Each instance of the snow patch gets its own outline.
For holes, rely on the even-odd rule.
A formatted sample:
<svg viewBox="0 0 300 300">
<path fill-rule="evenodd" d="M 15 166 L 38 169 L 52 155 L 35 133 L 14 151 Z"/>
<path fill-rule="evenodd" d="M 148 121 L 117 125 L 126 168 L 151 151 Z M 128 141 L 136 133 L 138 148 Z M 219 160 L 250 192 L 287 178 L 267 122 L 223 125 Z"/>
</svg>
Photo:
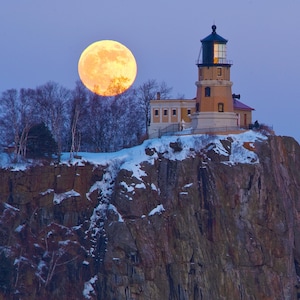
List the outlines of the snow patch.
<svg viewBox="0 0 300 300">
<path fill-rule="evenodd" d="M 25 226 L 26 225 L 21 225 L 17 226 L 17 228 L 15 229 L 15 233 L 16 232 L 20 233 Z"/>
<path fill-rule="evenodd" d="M 229 156 L 228 150 L 226 150 L 220 141 L 221 140 L 215 140 L 214 143 L 215 144 L 211 146 L 212 150 L 218 154 L 221 155 L 225 156 Z"/>
<path fill-rule="evenodd" d="M 150 216 L 151 216 L 155 214 L 161 214 L 164 210 L 165 212 L 165 210 L 162 204 L 158 205 L 157 207 L 150 211 L 151 212 L 147 215 Z"/>
<path fill-rule="evenodd" d="M 96 274 L 94 277 L 93 277 L 88 281 L 84 283 L 84 286 L 83 295 L 85 298 L 86 299 L 92 299 L 92 295 L 96 295 L 93 285 L 97 280 L 98 278 Z"/>
<path fill-rule="evenodd" d="M 56 204 L 60 204 L 62 201 L 67 199 L 71 197 L 80 197 L 80 194 L 77 192 L 73 190 L 68 191 L 63 193 L 56 194 L 58 193 L 54 193 L 53 203 Z"/>
<path fill-rule="evenodd" d="M 42 192 L 38 193 L 43 196 L 51 193 L 54 192 L 54 189 L 47 189 L 46 191 Z"/>
<path fill-rule="evenodd" d="M 19 209 L 7 203 L 4 203 L 4 208 L 7 209 L 11 209 L 15 211 L 21 211 Z"/>
<path fill-rule="evenodd" d="M 38 270 L 38 274 L 42 272 L 43 268 L 47 268 L 47 267 L 46 263 L 42 260 L 41 260 L 38 265 L 37 270 Z"/>
<path fill-rule="evenodd" d="M 193 184 L 194 183 L 189 183 L 185 185 L 184 184 L 184 188 L 188 188 L 192 186 Z"/>
<path fill-rule="evenodd" d="M 144 183 L 139 183 L 135 185 L 136 188 L 141 189 L 146 189 L 146 187 Z"/>
<path fill-rule="evenodd" d="M 160 195 L 160 189 L 156 187 L 156 185 L 152 183 L 151 184 L 151 189 L 155 191 L 157 191 L 158 195 Z"/>
<path fill-rule="evenodd" d="M 151 183 L 151 189 L 157 191 L 158 190 L 155 184 Z"/>
<path fill-rule="evenodd" d="M 100 181 L 96 181 L 90 188 L 89 192 L 86 193 L 86 198 L 90 201 L 91 201 L 90 196 L 94 191 L 99 190 L 100 190 L 102 186 L 102 182 Z"/>
<path fill-rule="evenodd" d="M 62 246 L 66 246 L 72 242 L 69 240 L 65 240 L 63 241 L 59 241 L 58 244 Z"/>
<path fill-rule="evenodd" d="M 121 183 L 120 181 L 120 185 L 124 187 L 127 191 L 127 192 L 132 193 L 130 192 L 134 192 L 134 187 L 132 185 L 128 186 L 126 182 L 122 181 Z"/>
<path fill-rule="evenodd" d="M 28 260 L 26 257 L 22 256 L 18 257 L 20 258 L 15 258 L 13 265 L 16 265 L 22 262 L 27 262 Z"/>
<path fill-rule="evenodd" d="M 118 222 L 124 222 L 124 220 L 121 215 L 118 211 L 116 207 L 114 205 L 110 204 L 109 204 L 108 208 L 109 210 L 113 210 L 118 216 L 119 217 Z"/>
<path fill-rule="evenodd" d="M 140 189 L 146 189 L 146 187 L 144 183 L 142 182 L 137 184 L 131 183 L 130 187 L 126 182 L 122 181 L 121 183 L 120 181 L 120 185 L 126 189 L 128 193 L 136 194 L 135 193 L 135 188 Z"/>
</svg>

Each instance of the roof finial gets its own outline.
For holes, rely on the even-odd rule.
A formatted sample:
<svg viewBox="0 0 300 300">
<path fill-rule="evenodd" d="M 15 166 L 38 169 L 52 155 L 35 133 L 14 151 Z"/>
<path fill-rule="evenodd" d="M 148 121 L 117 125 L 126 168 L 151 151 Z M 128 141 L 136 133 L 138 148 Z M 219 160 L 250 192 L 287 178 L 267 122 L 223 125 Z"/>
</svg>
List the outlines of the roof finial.
<svg viewBox="0 0 300 300">
<path fill-rule="evenodd" d="M 212 26 L 213 33 L 216 33 L 216 28 L 217 28 L 215 24 Z"/>
</svg>

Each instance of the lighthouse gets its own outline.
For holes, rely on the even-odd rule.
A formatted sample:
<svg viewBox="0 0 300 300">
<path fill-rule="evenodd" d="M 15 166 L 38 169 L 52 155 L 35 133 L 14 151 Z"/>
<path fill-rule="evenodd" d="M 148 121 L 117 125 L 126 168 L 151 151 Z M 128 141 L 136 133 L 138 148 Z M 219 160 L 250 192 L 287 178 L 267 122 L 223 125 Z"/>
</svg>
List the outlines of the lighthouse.
<svg viewBox="0 0 300 300">
<path fill-rule="evenodd" d="M 227 58 L 227 40 L 216 33 L 217 26 L 213 25 L 211 34 L 201 40 L 201 48 L 199 58 L 197 62 L 198 72 L 198 79 L 195 84 L 197 88 L 195 113 L 191 116 L 192 120 L 192 126 L 195 131 L 199 130 L 208 129 L 215 131 L 227 129 L 230 130 L 237 128 L 237 115 L 234 111 L 234 105 L 232 95 L 232 83 L 230 79 L 230 71 L 232 64 Z"/>
</svg>

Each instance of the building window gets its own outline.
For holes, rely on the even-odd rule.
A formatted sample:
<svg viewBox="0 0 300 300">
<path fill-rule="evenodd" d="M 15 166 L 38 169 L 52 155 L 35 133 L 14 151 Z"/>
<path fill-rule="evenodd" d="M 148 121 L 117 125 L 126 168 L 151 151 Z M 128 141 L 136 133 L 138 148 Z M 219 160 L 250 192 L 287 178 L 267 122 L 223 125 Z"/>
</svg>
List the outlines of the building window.
<svg viewBox="0 0 300 300">
<path fill-rule="evenodd" d="M 224 112 L 224 103 L 218 103 L 218 112 Z"/>
<path fill-rule="evenodd" d="M 205 87 L 205 97 L 210 97 L 211 93 L 211 91 L 210 87 Z"/>
<path fill-rule="evenodd" d="M 217 76 L 222 76 L 222 69 L 223 68 L 219 67 L 217 69 Z"/>
<path fill-rule="evenodd" d="M 172 111 L 172 115 L 175 116 L 176 116 L 176 109 L 173 109 Z"/>
<path fill-rule="evenodd" d="M 188 116 L 189 115 L 191 114 L 191 110 L 189 108 L 187 111 Z"/>
<path fill-rule="evenodd" d="M 157 109 L 155 109 L 155 116 L 158 116 L 159 114 L 159 110 Z"/>
<path fill-rule="evenodd" d="M 168 114 L 168 110 L 164 109 L 164 116 L 167 116 Z"/>
</svg>

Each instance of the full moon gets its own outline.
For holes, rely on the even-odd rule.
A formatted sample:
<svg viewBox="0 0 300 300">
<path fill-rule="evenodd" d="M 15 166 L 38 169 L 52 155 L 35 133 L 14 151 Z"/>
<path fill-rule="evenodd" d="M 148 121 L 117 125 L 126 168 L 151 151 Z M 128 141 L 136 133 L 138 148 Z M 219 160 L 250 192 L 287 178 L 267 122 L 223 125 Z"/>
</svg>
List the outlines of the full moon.
<svg viewBox="0 0 300 300">
<path fill-rule="evenodd" d="M 78 70 L 79 76 L 83 84 L 91 91 L 102 96 L 114 96 L 125 92 L 133 83 L 136 77 L 137 71 L 137 66 L 136 61 L 131 51 L 121 43 L 111 40 L 103 40 L 91 44 L 83 51 L 79 59 L 78 66 Z"/>
</svg>

